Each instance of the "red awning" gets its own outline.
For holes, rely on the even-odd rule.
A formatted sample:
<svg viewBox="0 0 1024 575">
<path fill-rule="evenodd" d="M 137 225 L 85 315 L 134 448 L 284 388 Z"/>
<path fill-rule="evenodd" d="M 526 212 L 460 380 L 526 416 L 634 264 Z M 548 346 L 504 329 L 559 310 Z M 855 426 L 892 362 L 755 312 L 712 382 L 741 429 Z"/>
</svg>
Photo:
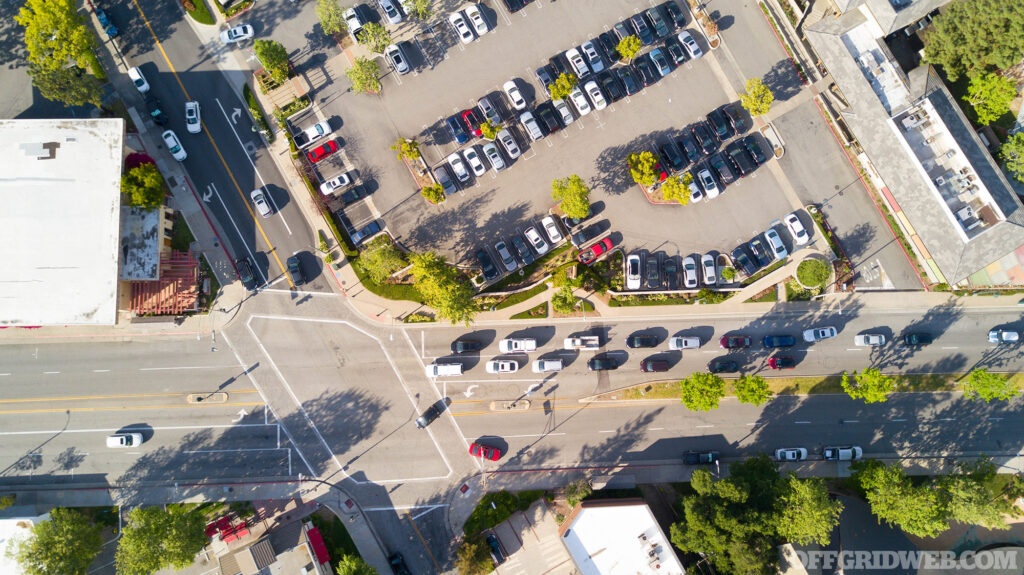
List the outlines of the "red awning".
<svg viewBox="0 0 1024 575">
<path fill-rule="evenodd" d="M 322 537 L 317 528 L 313 528 L 307 531 L 307 535 L 313 548 L 318 564 L 323 564 L 329 562 L 330 558 Z"/>
</svg>

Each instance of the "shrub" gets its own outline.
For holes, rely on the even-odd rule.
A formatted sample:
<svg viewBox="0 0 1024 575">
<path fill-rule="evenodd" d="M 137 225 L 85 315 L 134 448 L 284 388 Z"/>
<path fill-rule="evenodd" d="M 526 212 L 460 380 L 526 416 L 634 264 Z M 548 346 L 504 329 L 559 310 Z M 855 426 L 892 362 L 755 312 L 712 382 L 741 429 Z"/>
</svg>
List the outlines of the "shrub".
<svg viewBox="0 0 1024 575">
<path fill-rule="evenodd" d="M 206 5 L 204 0 L 187 0 L 183 4 L 185 7 L 188 14 L 195 22 L 206 25 L 213 25 L 216 23 L 207 6 Z M 190 4 L 192 8 L 188 8 Z"/>
<path fill-rule="evenodd" d="M 829 277 L 830 271 L 826 263 L 816 258 L 808 258 L 800 263 L 797 270 L 797 277 L 800 283 L 808 287 L 819 287 L 825 284 Z"/>
<path fill-rule="evenodd" d="M 731 282 L 735 279 L 736 275 L 736 270 L 732 267 L 727 266 L 721 270 L 721 275 L 724 280 Z"/>
<path fill-rule="evenodd" d="M 421 195 L 428 201 L 436 205 L 446 200 L 442 185 L 437 184 L 435 185 L 425 186 L 421 191 Z"/>
<path fill-rule="evenodd" d="M 255 40 L 253 48 L 255 54 L 266 71 L 277 84 L 287 81 L 289 70 L 288 53 L 284 46 L 278 42 L 271 40 Z"/>
</svg>

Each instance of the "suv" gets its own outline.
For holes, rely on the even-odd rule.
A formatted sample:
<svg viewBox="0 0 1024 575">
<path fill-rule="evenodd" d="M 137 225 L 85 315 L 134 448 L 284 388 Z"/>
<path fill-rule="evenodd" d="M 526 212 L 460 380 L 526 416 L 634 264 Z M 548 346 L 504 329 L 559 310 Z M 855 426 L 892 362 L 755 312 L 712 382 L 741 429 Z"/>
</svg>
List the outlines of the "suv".
<svg viewBox="0 0 1024 575">
<path fill-rule="evenodd" d="M 491 558 L 495 566 L 499 566 L 505 562 L 505 557 L 498 538 L 492 533 L 487 536 L 486 541 L 487 545 L 488 545 Z"/>
<path fill-rule="evenodd" d="M 544 134 L 541 129 L 536 120 L 531 112 L 525 110 L 520 116 L 520 120 L 532 141 L 538 141 L 544 138 Z"/>
<path fill-rule="evenodd" d="M 366 23 L 358 13 L 355 8 L 350 8 L 343 13 L 343 17 L 346 23 L 346 27 L 352 38 L 358 40 L 357 36 L 363 29 L 363 25 Z"/>
<path fill-rule="evenodd" d="M 641 285 L 641 257 L 637 254 L 631 254 L 627 257 L 626 264 L 626 289 L 633 290 L 640 289 Z"/>
<path fill-rule="evenodd" d="M 691 451 L 684 454 L 684 464 L 689 465 L 709 465 L 718 463 L 719 459 L 719 452 L 715 451 L 706 451 L 702 452 L 698 451 Z"/>
<path fill-rule="evenodd" d="M 633 29 L 644 46 L 649 45 L 653 43 L 655 38 L 651 30 L 646 21 L 641 14 L 635 14 L 628 20 Z"/>
<path fill-rule="evenodd" d="M 742 177 L 754 171 L 757 165 L 743 144 L 742 140 L 736 140 L 728 145 L 725 150 L 732 162 L 738 169 L 741 178 Z"/>
<path fill-rule="evenodd" d="M 451 342 L 451 353 L 458 354 L 472 352 L 479 352 L 482 348 L 481 343 L 475 340 L 462 339 Z"/>
<path fill-rule="evenodd" d="M 442 186 L 443 191 L 446 195 L 454 193 L 457 189 L 454 181 L 451 177 L 446 165 L 442 164 L 433 169 L 433 174 L 438 184 Z"/>
<path fill-rule="evenodd" d="M 718 138 L 723 142 L 734 135 L 735 132 L 730 123 L 728 118 L 721 109 L 716 109 L 707 114 L 707 120 L 714 130 Z"/>
<path fill-rule="evenodd" d="M 607 355 L 603 355 L 599 356 L 596 356 L 588 361 L 588 369 L 591 371 L 597 371 L 616 370 L 619 364 L 617 360 Z"/>
<path fill-rule="evenodd" d="M 250 262 L 248 257 L 244 257 L 235 261 L 235 264 L 239 278 L 245 288 L 251 291 L 255 290 L 256 284 L 255 279 Z"/>
<path fill-rule="evenodd" d="M 296 286 L 304 284 L 306 282 L 306 278 L 296 254 L 287 259 L 286 263 L 288 273 L 292 281 Z"/>
<path fill-rule="evenodd" d="M 767 348 L 778 348 L 791 347 L 796 345 L 796 340 L 794 337 L 787 335 L 768 335 L 763 338 L 763 346 Z"/>
<path fill-rule="evenodd" d="M 489 255 L 485 249 L 481 248 L 476 252 L 475 256 L 482 270 L 482 273 L 486 281 L 492 280 L 498 277 L 499 273 Z"/>
<path fill-rule="evenodd" d="M 598 237 L 602 232 L 602 227 L 598 224 L 593 224 L 570 236 L 570 241 L 575 247 L 579 248 L 588 242 Z"/>
<path fill-rule="evenodd" d="M 717 174 L 721 182 L 726 185 L 733 183 L 736 179 L 736 175 L 731 161 L 722 151 L 713 155 L 708 159 L 708 163 Z"/>
<path fill-rule="evenodd" d="M 748 276 L 751 276 L 756 273 L 759 268 L 753 261 L 748 254 L 744 246 L 738 246 L 732 251 L 731 256 L 736 267 L 742 270 L 742 272 Z"/>
<path fill-rule="evenodd" d="M 861 447 L 855 446 L 850 446 L 846 447 L 828 447 L 823 450 L 823 459 L 829 461 L 850 461 L 862 458 L 862 451 Z"/>
<path fill-rule="evenodd" d="M 675 144 L 668 140 L 658 147 L 660 154 L 674 171 L 682 170 L 686 165 L 686 161 Z"/>
</svg>

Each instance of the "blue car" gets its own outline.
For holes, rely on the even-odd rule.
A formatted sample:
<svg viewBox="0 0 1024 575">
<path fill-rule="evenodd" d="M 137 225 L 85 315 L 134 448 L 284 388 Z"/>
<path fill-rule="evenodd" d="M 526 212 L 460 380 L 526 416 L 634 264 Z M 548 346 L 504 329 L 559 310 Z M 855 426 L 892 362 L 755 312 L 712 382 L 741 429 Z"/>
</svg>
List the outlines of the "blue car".
<svg viewBox="0 0 1024 575">
<path fill-rule="evenodd" d="M 353 244 L 358 246 L 363 240 L 379 232 L 382 229 L 377 221 L 373 221 L 362 229 L 354 233 L 351 237 Z"/>
<path fill-rule="evenodd" d="M 767 348 L 776 348 L 791 347 L 795 345 L 796 341 L 795 337 L 787 335 L 768 335 L 763 338 L 763 346 Z"/>
<path fill-rule="evenodd" d="M 451 116 L 444 121 L 453 138 L 460 144 L 463 144 L 469 141 L 469 137 L 464 128 L 459 118 L 455 116 Z"/>
</svg>

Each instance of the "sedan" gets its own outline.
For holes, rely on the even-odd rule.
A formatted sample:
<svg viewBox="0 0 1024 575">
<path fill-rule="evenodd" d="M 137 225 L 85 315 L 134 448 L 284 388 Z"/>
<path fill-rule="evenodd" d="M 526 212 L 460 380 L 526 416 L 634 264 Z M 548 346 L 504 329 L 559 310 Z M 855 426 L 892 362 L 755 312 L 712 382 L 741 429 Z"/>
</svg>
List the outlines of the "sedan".
<svg viewBox="0 0 1024 575">
<path fill-rule="evenodd" d="M 658 7 L 654 7 L 645 11 L 644 13 L 653 25 L 656 38 L 663 38 L 669 34 L 669 30 L 661 11 Z"/>
<path fill-rule="evenodd" d="M 701 259 L 701 265 L 703 273 L 703 280 L 704 284 L 709 286 L 717 284 L 717 272 L 714 255 L 708 254 L 704 254 Z"/>
<path fill-rule="evenodd" d="M 803 448 L 784 448 L 776 450 L 775 455 L 776 459 L 781 462 L 793 462 L 806 460 L 807 456 L 807 449 Z"/>
<path fill-rule="evenodd" d="M 868 333 L 864 334 L 859 334 L 854 337 L 854 345 L 865 347 L 878 347 L 883 345 L 886 343 L 886 339 L 885 335 L 876 333 Z"/>
<path fill-rule="evenodd" d="M 704 452 L 694 451 L 684 453 L 684 464 L 689 465 L 707 465 L 718 464 L 720 457 L 719 452 L 715 451 L 708 451 Z"/>
<path fill-rule="evenodd" d="M 469 141 L 469 136 L 466 132 L 461 120 L 455 116 L 451 116 L 445 120 L 445 124 L 456 143 L 463 144 Z"/>
<path fill-rule="evenodd" d="M 262 189 L 262 188 L 251 191 L 250 195 L 258 213 L 263 217 L 269 217 L 272 213 L 272 209 Z"/>
<path fill-rule="evenodd" d="M 991 330 L 988 334 L 988 342 L 996 344 L 1008 344 L 1017 343 L 1019 340 L 1019 333 L 1015 331 L 998 329 L 1000 330 Z"/>
<path fill-rule="evenodd" d="M 691 59 L 695 59 L 699 58 L 703 55 L 701 50 L 691 34 L 687 31 L 680 32 L 677 37 L 680 42 L 687 51 Z"/>
<path fill-rule="evenodd" d="M 715 170 L 723 184 L 727 185 L 733 183 L 736 179 L 736 173 L 731 161 L 724 153 L 720 152 L 711 156 L 708 160 L 708 164 Z"/>
<path fill-rule="evenodd" d="M 503 129 L 496 134 L 496 140 L 500 142 L 508 155 L 510 159 L 518 158 L 522 153 L 510 132 L 507 130 Z"/>
<path fill-rule="evenodd" d="M 147 93 L 150 89 L 150 85 L 141 71 L 138 67 L 132 67 L 128 69 L 129 77 L 138 91 L 143 94 Z"/>
<path fill-rule="evenodd" d="M 719 144 L 707 124 L 703 122 L 697 122 L 692 129 L 692 133 L 701 147 L 705 155 L 713 153 Z"/>
<path fill-rule="evenodd" d="M 510 80 L 503 84 L 503 89 L 515 110 L 526 110 L 527 104 L 514 80 Z"/>
<path fill-rule="evenodd" d="M 475 176 L 480 177 L 486 172 L 486 168 L 481 160 L 479 155 L 474 147 L 470 147 L 462 151 L 462 153 Z"/>
<path fill-rule="evenodd" d="M 488 159 L 494 171 L 499 172 L 505 168 L 505 164 L 503 159 L 498 151 L 497 147 L 493 142 L 489 142 L 482 147 L 484 154 Z"/>
<path fill-rule="evenodd" d="M 757 165 L 762 165 L 767 162 L 767 158 L 759 143 L 754 135 L 747 135 L 742 141 L 744 147 Z"/>
<path fill-rule="evenodd" d="M 629 22 L 644 46 L 654 43 L 655 38 L 650 28 L 641 14 L 636 14 L 629 18 Z"/>
<path fill-rule="evenodd" d="M 645 87 L 651 86 L 658 79 L 659 75 L 650 59 L 647 55 L 642 55 L 637 57 L 633 65 L 635 68 L 642 82 Z"/>
<path fill-rule="evenodd" d="M 633 290 L 640 289 L 641 261 L 639 254 L 630 254 L 626 261 L 626 289 Z"/>
<path fill-rule="evenodd" d="M 437 404 L 432 404 L 415 420 L 416 427 L 422 429 L 426 427 L 440 416 L 442 411 Z"/>
<path fill-rule="evenodd" d="M 235 266 L 240 280 L 245 288 L 250 291 L 254 291 L 256 287 L 256 281 L 254 276 L 249 258 L 246 257 L 235 261 Z"/>
<path fill-rule="evenodd" d="M 476 252 L 475 256 L 479 265 L 480 265 L 485 280 L 488 281 L 498 278 L 499 272 L 485 249 L 481 248 Z"/>
<path fill-rule="evenodd" d="M 570 50 L 566 51 L 564 55 L 579 80 L 585 78 L 590 74 L 590 69 L 577 48 L 571 48 Z"/>
<path fill-rule="evenodd" d="M 797 342 L 795 337 L 788 335 L 766 335 L 763 339 L 762 343 L 765 348 L 781 348 L 794 346 Z"/>
<path fill-rule="evenodd" d="M 649 289 L 661 289 L 661 285 L 660 268 L 658 258 L 654 254 L 648 257 L 646 265 L 647 269 L 646 278 L 646 284 Z"/>
<path fill-rule="evenodd" d="M 676 29 L 683 28 L 686 23 L 685 16 L 675 1 L 670 0 L 661 5 L 667 12 L 674 24 Z"/>
<path fill-rule="evenodd" d="M 661 78 L 668 75 L 671 71 L 667 58 L 661 48 L 655 48 L 650 51 L 649 56 Z"/>
<path fill-rule="evenodd" d="M 171 130 L 167 130 L 162 133 L 162 138 L 171 156 L 178 161 L 183 161 L 187 158 L 187 154 L 175 133 Z"/>
<path fill-rule="evenodd" d="M 696 288 L 698 284 L 695 259 L 691 256 L 687 256 L 682 262 L 684 287 L 688 289 Z"/>
<path fill-rule="evenodd" d="M 326 157 L 336 152 L 339 148 L 339 146 L 336 141 L 331 140 L 314 149 L 306 152 L 307 159 L 312 163 L 317 163 Z"/>
<path fill-rule="evenodd" d="M 460 12 L 454 12 L 447 18 L 456 32 L 463 44 L 468 44 L 476 38 Z"/>
<path fill-rule="evenodd" d="M 518 268 L 518 263 L 512 255 L 507 245 L 504 241 L 499 241 L 494 247 L 499 257 L 504 266 L 509 272 L 514 271 Z"/>
<path fill-rule="evenodd" d="M 482 135 L 481 128 L 480 130 L 481 121 L 473 109 L 467 109 L 461 113 L 461 117 L 469 133 L 478 137 Z"/>
<path fill-rule="evenodd" d="M 615 358 L 605 355 L 599 355 L 601 356 L 596 356 L 588 361 L 588 370 L 593 371 L 597 371 L 616 370 L 620 363 Z"/>
<path fill-rule="evenodd" d="M 743 245 L 738 246 L 732 251 L 731 256 L 735 266 L 740 269 L 743 273 L 749 277 L 755 274 L 759 268 L 753 261 Z"/>
<path fill-rule="evenodd" d="M 849 446 L 845 447 L 826 447 L 823 451 L 823 459 L 827 461 L 850 461 L 860 459 L 863 453 L 861 447 L 857 446 Z"/>
<path fill-rule="evenodd" d="M 343 173 L 322 183 L 320 187 L 321 192 L 325 195 L 329 195 L 340 189 L 345 187 L 351 184 L 351 179 L 347 173 Z"/>
<path fill-rule="evenodd" d="M 469 453 L 474 456 L 493 461 L 499 460 L 503 453 L 499 449 L 477 443 L 472 443 L 469 449 Z"/>
<path fill-rule="evenodd" d="M 632 335 L 626 338 L 626 347 L 631 349 L 644 348 L 650 348 L 657 347 L 658 343 L 658 337 L 651 335 Z"/>
<path fill-rule="evenodd" d="M 551 102 L 546 102 L 537 106 L 536 111 L 537 116 L 542 124 L 549 134 L 556 132 L 562 128 L 559 119 L 559 115 Z"/>
<path fill-rule="evenodd" d="M 202 128 L 199 102 L 191 101 L 185 103 L 185 115 L 187 131 L 194 134 L 200 132 Z"/>
<path fill-rule="evenodd" d="M 556 244 L 562 241 L 563 237 L 557 223 L 553 217 L 549 215 L 542 219 L 541 223 L 552 243 Z"/>
<path fill-rule="evenodd" d="M 543 255 L 549 251 L 550 247 L 548 244 L 534 226 L 530 226 L 522 232 L 538 255 Z"/>
<path fill-rule="evenodd" d="M 809 235 L 795 212 L 786 215 L 783 219 L 794 241 L 798 245 L 803 245 L 807 244 L 809 240 Z"/>
<path fill-rule="evenodd" d="M 589 97 L 595 110 L 601 110 L 607 107 L 607 103 L 596 81 L 592 80 L 584 84 L 584 90 Z"/>
<path fill-rule="evenodd" d="M 700 183 L 705 193 L 709 199 L 717 197 L 720 193 L 716 182 L 710 171 L 706 168 L 701 170 L 697 173 L 697 179 Z"/>
<path fill-rule="evenodd" d="M 620 100 L 626 96 L 620 84 L 613 73 L 609 71 L 599 74 L 598 79 L 599 83 L 611 102 L 615 102 Z"/>
<path fill-rule="evenodd" d="M 610 238 L 604 238 L 593 245 L 580 252 L 577 257 L 578 261 L 583 264 L 590 264 L 597 260 L 598 258 L 612 249 L 613 243 Z"/>
<path fill-rule="evenodd" d="M 450 347 L 451 353 L 456 354 L 479 352 L 483 346 L 479 341 L 466 339 L 461 339 L 452 342 Z"/>
<path fill-rule="evenodd" d="M 489 31 L 489 28 L 478 6 L 474 4 L 465 9 L 465 13 L 472 25 L 477 35 L 481 36 Z"/>
<path fill-rule="evenodd" d="M 914 346 L 926 345 L 932 343 L 933 339 L 929 333 L 917 332 L 915 333 L 908 333 L 903 336 L 903 341 L 905 345 Z"/>
<path fill-rule="evenodd" d="M 789 255 L 778 233 L 773 229 L 768 229 L 764 235 L 771 251 L 773 253 L 775 260 L 780 260 L 785 259 Z"/>
<path fill-rule="evenodd" d="M 698 144 L 692 134 L 688 131 L 675 141 L 678 147 L 686 157 L 689 163 L 695 163 L 704 155 Z"/>
<path fill-rule="evenodd" d="M 723 359 L 717 359 L 709 362 L 708 369 L 709 373 L 717 374 L 720 373 L 734 373 L 739 372 L 739 365 L 734 361 Z"/>
<path fill-rule="evenodd" d="M 568 104 L 563 100 L 553 100 L 552 105 L 560 117 L 563 125 L 568 126 L 574 122 L 575 118 L 569 108 Z"/>
<path fill-rule="evenodd" d="M 718 138 L 723 142 L 732 137 L 735 133 L 729 120 L 723 111 L 719 108 L 711 111 L 707 116 L 707 120 L 714 130 Z"/>
<path fill-rule="evenodd" d="M 292 255 L 286 259 L 286 266 L 288 274 L 293 284 L 297 285 L 303 285 L 307 280 L 297 255 Z"/>
<path fill-rule="evenodd" d="M 450 165 L 457 178 L 460 182 L 465 182 L 469 180 L 470 175 L 466 166 L 458 152 L 454 152 L 446 158 L 449 165 Z"/>
<path fill-rule="evenodd" d="M 672 63 L 676 67 L 682 65 L 687 59 L 685 51 L 675 38 L 669 38 L 664 45 L 664 49 Z"/>
<path fill-rule="evenodd" d="M 666 288 L 669 290 L 674 290 L 678 288 L 678 268 L 674 257 L 670 257 L 665 259 L 663 266 L 663 277 L 665 278 Z"/>
<path fill-rule="evenodd" d="M 760 237 L 755 237 L 749 244 L 750 249 L 760 267 L 765 267 L 769 265 L 774 261 L 774 257 L 769 252 L 764 243 L 762 242 Z"/>
<path fill-rule="evenodd" d="M 836 337 L 837 331 L 835 327 L 829 326 L 824 327 L 808 329 L 803 332 L 803 338 L 805 342 L 811 343 Z"/>
<path fill-rule="evenodd" d="M 398 24 L 403 20 L 403 16 L 392 1 L 393 0 L 378 0 L 378 4 L 383 12 L 384 12 L 387 19 L 391 24 Z"/>
<path fill-rule="evenodd" d="M 519 369 L 519 363 L 514 360 L 491 360 L 486 363 L 485 367 L 485 371 L 492 374 L 513 373 Z"/>
<path fill-rule="evenodd" d="M 145 98 L 145 103 L 147 108 L 154 123 L 160 126 L 166 126 L 168 123 L 168 119 L 162 110 L 161 105 L 159 100 L 151 95 L 147 95 Z"/>
<path fill-rule="evenodd" d="M 634 73 L 632 67 L 625 66 L 614 69 L 618 77 L 618 78 L 624 87 L 626 96 L 630 96 L 637 93 L 641 88 L 635 73 Z"/>
<path fill-rule="evenodd" d="M 682 170 L 686 165 L 686 161 L 674 143 L 670 142 L 666 142 L 658 147 L 661 157 L 665 159 L 671 168 L 676 171 Z"/>
<path fill-rule="evenodd" d="M 577 85 L 570 94 L 569 97 L 581 117 L 590 113 L 592 109 L 586 97 L 580 88 Z"/>
<path fill-rule="evenodd" d="M 607 56 L 612 63 L 613 63 L 621 58 L 617 50 L 618 41 L 613 32 L 607 31 L 599 35 L 597 40 Z"/>
<path fill-rule="evenodd" d="M 732 335 L 728 336 L 723 336 L 720 340 L 720 347 L 724 349 L 745 349 L 751 347 L 751 339 L 749 336 L 741 335 Z"/>
<path fill-rule="evenodd" d="M 511 237 L 512 246 L 517 256 L 523 261 L 524 265 L 529 265 L 535 261 L 534 255 L 520 235 L 516 234 Z"/>
<path fill-rule="evenodd" d="M 604 70 L 604 64 L 593 41 L 589 41 L 582 44 L 581 49 L 588 65 L 592 69 L 594 73 L 598 73 Z"/>
<path fill-rule="evenodd" d="M 380 224 L 376 221 L 372 221 L 372 222 L 351 235 L 351 241 L 357 246 L 366 239 L 380 232 L 381 228 Z"/>
<path fill-rule="evenodd" d="M 227 29 L 220 34 L 220 38 L 223 44 L 230 44 L 250 39 L 254 36 L 254 31 L 251 25 L 243 24 Z"/>
</svg>

